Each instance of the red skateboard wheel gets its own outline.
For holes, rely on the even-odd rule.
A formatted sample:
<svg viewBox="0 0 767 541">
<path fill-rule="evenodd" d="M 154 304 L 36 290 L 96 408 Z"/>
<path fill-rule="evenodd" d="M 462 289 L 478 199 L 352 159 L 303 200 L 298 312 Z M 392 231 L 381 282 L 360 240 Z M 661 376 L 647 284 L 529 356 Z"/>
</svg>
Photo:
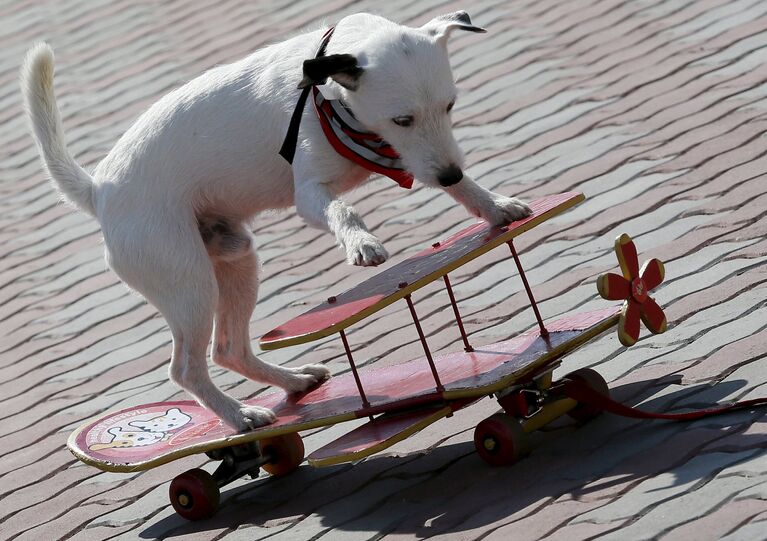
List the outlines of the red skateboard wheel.
<svg viewBox="0 0 767 541">
<path fill-rule="evenodd" d="M 304 458 L 304 445 L 302 439 L 298 433 L 292 433 L 265 439 L 260 441 L 261 452 L 271 458 L 270 462 L 263 465 L 262 468 L 271 475 L 276 476 L 281 476 L 289 474 L 298 468 Z"/>
<path fill-rule="evenodd" d="M 200 469 L 193 469 L 176 476 L 170 484 L 169 495 L 172 506 L 180 516 L 192 521 L 205 519 L 213 515 L 218 508 L 220 499 L 220 492 L 215 480 L 207 471 Z"/>
<path fill-rule="evenodd" d="M 566 375 L 565 378 L 579 381 L 585 384 L 592 389 L 608 397 L 610 396 L 608 384 L 600 374 L 594 370 L 589 368 L 582 368 Z M 600 415 L 603 411 L 596 406 L 580 403 L 566 414 L 579 422 L 586 422 Z"/>
<path fill-rule="evenodd" d="M 514 463 L 528 452 L 529 448 L 528 438 L 518 420 L 505 413 L 497 413 L 480 422 L 475 429 L 474 436 L 475 447 L 480 457 L 491 466 L 507 466 Z"/>
</svg>

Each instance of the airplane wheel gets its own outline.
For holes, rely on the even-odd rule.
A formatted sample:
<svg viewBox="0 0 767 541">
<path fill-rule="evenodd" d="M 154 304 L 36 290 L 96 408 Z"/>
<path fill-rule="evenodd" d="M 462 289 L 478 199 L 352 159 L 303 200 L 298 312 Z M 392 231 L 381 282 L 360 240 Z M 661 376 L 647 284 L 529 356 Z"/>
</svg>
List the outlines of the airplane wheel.
<svg viewBox="0 0 767 541">
<path fill-rule="evenodd" d="M 261 440 L 260 444 L 262 454 L 271 456 L 271 461 L 261 467 L 272 476 L 282 476 L 290 473 L 296 470 L 304 459 L 304 445 L 301 436 L 297 433 L 291 433 Z"/>
<path fill-rule="evenodd" d="M 475 429 L 474 436 L 475 447 L 480 457 L 491 466 L 507 466 L 512 464 L 529 452 L 529 444 L 528 437 L 518 420 L 504 413 L 497 413 L 480 422 Z"/>
<path fill-rule="evenodd" d="M 169 494 L 171 504 L 177 513 L 188 520 L 192 521 L 205 519 L 213 515 L 218 508 L 220 499 L 220 491 L 212 475 L 201 469 L 192 469 L 181 474 L 174 478 L 170 485 Z"/>
<path fill-rule="evenodd" d="M 569 379 L 577 380 L 587 385 L 592 389 L 608 397 L 610 394 L 609 388 L 607 383 L 599 373 L 592 369 L 586 368 L 582 368 L 564 376 Z M 586 422 L 600 415 L 602 410 L 595 406 L 579 403 L 576 407 L 567 413 L 570 417 L 580 422 Z"/>
</svg>

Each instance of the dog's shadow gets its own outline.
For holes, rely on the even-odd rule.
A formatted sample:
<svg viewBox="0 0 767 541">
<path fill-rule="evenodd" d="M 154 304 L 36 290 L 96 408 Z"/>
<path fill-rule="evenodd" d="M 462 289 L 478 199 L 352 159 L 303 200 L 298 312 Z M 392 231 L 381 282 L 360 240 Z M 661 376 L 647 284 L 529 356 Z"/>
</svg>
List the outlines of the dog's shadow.
<svg viewBox="0 0 767 541">
<path fill-rule="evenodd" d="M 659 474 L 658 463 L 672 463 L 675 455 L 681 465 L 701 451 L 764 448 L 766 436 L 741 432 L 764 412 L 745 410 L 694 422 L 641 421 L 605 414 L 581 427 L 563 418 L 533 435 L 533 454 L 509 468 L 489 468 L 476 456 L 469 432 L 462 443 L 442 445 L 425 454 L 374 457 L 359 464 L 317 469 L 306 466 L 285 478 L 263 479 L 223 491 L 220 511 L 213 518 L 191 524 L 173 513 L 140 531 L 140 538 L 182 537 L 199 531 L 254 528 L 254 538 L 297 528 L 296 535 L 310 522 L 312 531 L 303 533 L 308 537 L 327 528 L 367 535 L 395 532 L 423 537 L 465 531 L 508 520 L 517 512 L 560 497 L 577 500 L 599 497 L 633 481 Z M 736 393 L 747 384 L 741 380 L 709 385 L 685 386 L 642 404 L 643 409 L 658 411 L 704 407 Z M 641 381 L 611 389 L 613 397 L 629 405 L 640 402 L 669 386 L 680 383 L 677 376 L 659 380 Z M 673 484 L 680 485 L 696 480 L 695 468 L 676 468 Z"/>
</svg>

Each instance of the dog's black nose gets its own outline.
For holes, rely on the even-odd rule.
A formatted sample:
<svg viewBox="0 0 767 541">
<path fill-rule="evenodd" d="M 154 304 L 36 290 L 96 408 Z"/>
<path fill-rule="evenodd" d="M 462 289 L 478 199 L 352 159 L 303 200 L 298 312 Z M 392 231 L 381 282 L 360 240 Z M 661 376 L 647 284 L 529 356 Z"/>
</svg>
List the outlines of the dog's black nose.
<svg viewBox="0 0 767 541">
<path fill-rule="evenodd" d="M 441 185 L 447 187 L 456 184 L 461 181 L 463 177 L 463 172 L 457 165 L 451 164 L 440 171 L 437 176 L 438 180 Z"/>
</svg>

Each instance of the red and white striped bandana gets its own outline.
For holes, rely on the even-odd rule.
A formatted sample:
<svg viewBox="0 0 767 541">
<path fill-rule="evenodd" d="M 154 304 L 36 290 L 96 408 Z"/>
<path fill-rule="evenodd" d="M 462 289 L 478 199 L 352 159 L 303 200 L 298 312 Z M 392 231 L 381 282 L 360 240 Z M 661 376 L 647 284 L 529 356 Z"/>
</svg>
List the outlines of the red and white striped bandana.
<svg viewBox="0 0 767 541">
<path fill-rule="evenodd" d="M 326 99 L 318 87 L 312 86 L 314 106 L 324 133 L 329 142 L 338 154 L 368 170 L 388 177 L 394 180 L 402 187 L 408 189 L 412 188 L 414 177 L 404 167 L 398 153 L 385 141 L 377 134 L 366 130 L 355 117 L 352 112 L 339 100 Z"/>
</svg>

